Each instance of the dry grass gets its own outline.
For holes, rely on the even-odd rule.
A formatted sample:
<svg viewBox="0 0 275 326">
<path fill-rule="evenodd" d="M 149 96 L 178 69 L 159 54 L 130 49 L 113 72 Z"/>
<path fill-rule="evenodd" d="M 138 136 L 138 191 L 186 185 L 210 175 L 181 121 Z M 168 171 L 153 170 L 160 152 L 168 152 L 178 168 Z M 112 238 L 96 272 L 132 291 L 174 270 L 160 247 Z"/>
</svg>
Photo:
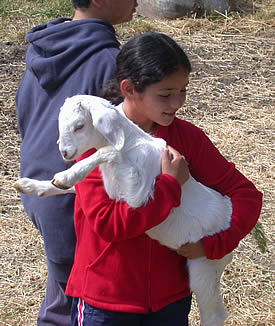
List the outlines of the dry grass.
<svg viewBox="0 0 275 326">
<path fill-rule="evenodd" d="M 230 313 L 226 326 L 270 326 L 275 324 L 274 306 L 274 160 L 274 21 L 270 14 L 274 9 L 274 1 L 258 1 L 253 3 L 262 10 L 247 16 L 236 16 L 221 17 L 219 21 L 206 19 L 196 20 L 190 18 L 181 20 L 159 22 L 137 19 L 123 28 L 118 28 L 120 38 L 125 40 L 131 35 L 146 30 L 156 30 L 168 33 L 184 46 L 193 63 L 193 72 L 189 89 L 187 103 L 180 113 L 181 117 L 194 123 L 203 129 L 226 157 L 235 162 L 237 166 L 264 194 L 264 202 L 260 220 L 263 225 L 268 241 L 268 251 L 262 255 L 253 238 L 250 234 L 235 251 L 234 262 L 227 268 L 222 284 L 226 305 Z M 1 149 L 0 160 L 1 185 L 0 192 L 0 298 L 0 326 L 35 326 L 35 318 L 43 295 L 46 273 L 41 239 L 24 212 L 18 194 L 12 189 L 12 184 L 18 176 L 20 139 L 16 130 L 15 108 L 13 100 L 18 83 L 24 69 L 24 60 L 25 44 L 16 42 L 4 35 L 0 42 L 0 145 Z M 191 315 L 191 326 L 199 326 L 197 309 L 195 305 Z M 29 24 L 25 21 L 19 25 L 13 20 L 9 27 L 16 30 Z"/>
</svg>

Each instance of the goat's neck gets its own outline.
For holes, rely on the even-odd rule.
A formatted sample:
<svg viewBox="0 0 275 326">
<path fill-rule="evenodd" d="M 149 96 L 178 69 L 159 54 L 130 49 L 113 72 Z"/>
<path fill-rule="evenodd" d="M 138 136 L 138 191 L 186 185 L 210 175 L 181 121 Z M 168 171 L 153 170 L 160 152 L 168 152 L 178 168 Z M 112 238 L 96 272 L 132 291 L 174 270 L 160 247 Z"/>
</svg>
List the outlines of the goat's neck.
<svg viewBox="0 0 275 326">
<path fill-rule="evenodd" d="M 120 122 L 125 134 L 125 142 L 121 152 L 121 163 L 103 165 L 101 169 L 103 173 L 103 177 L 106 190 L 110 197 L 114 199 L 127 201 L 130 206 L 135 207 L 139 207 L 147 202 L 147 201 L 152 195 L 155 178 L 160 172 L 160 154 L 167 144 L 163 139 L 155 138 L 145 132 L 131 121 L 122 116 Z M 119 186 L 113 183 L 118 182 Z M 117 179 L 113 178 L 115 174 Z M 130 180 L 130 175 L 132 179 Z"/>
<path fill-rule="evenodd" d="M 92 138 L 94 142 L 95 138 L 97 141 L 97 143 L 93 143 L 93 148 L 95 148 L 97 150 L 104 147 L 109 146 L 111 146 L 110 142 L 99 132 L 96 130 L 93 131 L 96 133 L 96 136 L 93 135 Z"/>
<path fill-rule="evenodd" d="M 148 133 L 143 130 L 137 125 L 133 122 L 124 116 L 123 115 L 122 123 L 125 134 L 125 148 L 127 151 L 136 148 L 136 146 L 140 144 L 141 145 L 143 144 L 144 146 L 149 145 L 154 147 L 157 146 L 152 144 L 158 142 L 155 137 L 152 136 Z M 163 139 L 160 141 L 164 143 Z"/>
</svg>

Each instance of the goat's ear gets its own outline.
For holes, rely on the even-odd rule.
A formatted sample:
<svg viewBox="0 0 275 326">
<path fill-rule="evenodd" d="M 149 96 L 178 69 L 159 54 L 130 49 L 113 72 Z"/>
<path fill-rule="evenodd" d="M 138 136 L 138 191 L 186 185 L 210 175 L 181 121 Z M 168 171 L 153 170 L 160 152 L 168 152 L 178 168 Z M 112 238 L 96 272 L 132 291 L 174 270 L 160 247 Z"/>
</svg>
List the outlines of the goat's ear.
<svg viewBox="0 0 275 326">
<path fill-rule="evenodd" d="M 125 135 L 121 123 L 121 117 L 119 112 L 115 109 L 113 107 L 108 101 L 103 100 L 98 103 L 93 103 L 90 109 L 94 126 L 117 150 L 121 150 L 123 148 L 125 140 Z"/>
</svg>

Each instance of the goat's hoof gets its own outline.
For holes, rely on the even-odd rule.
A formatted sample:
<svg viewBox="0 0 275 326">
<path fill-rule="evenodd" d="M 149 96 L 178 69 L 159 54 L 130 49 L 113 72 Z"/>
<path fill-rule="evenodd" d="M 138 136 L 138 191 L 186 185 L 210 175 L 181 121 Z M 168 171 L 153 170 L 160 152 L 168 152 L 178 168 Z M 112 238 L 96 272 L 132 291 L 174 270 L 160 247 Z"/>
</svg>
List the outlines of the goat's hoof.
<svg viewBox="0 0 275 326">
<path fill-rule="evenodd" d="M 34 180 L 27 178 L 19 178 L 13 185 L 13 187 L 19 192 L 25 194 L 29 194 L 34 193 L 35 187 L 35 180 Z"/>
<path fill-rule="evenodd" d="M 24 191 L 20 184 L 17 182 L 13 184 L 13 186 L 18 192 L 23 193 Z"/>
<path fill-rule="evenodd" d="M 57 180 L 58 179 L 53 178 L 51 181 L 52 184 L 56 187 L 63 190 L 66 190 L 71 188 L 71 186 L 64 185 L 64 184 Z"/>
</svg>

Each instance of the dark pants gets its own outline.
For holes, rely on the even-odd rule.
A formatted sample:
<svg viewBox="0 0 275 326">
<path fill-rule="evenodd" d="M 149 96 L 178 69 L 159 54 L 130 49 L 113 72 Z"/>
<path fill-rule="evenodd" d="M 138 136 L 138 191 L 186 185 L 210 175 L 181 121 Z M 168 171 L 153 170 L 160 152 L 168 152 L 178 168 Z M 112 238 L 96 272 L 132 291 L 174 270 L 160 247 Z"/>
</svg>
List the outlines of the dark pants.
<svg viewBox="0 0 275 326">
<path fill-rule="evenodd" d="M 191 296 L 170 304 L 157 312 L 150 312 L 146 314 L 142 314 L 119 312 L 110 311 L 97 308 L 90 306 L 80 299 L 74 298 L 72 306 L 72 316 L 73 326 L 188 326 L 188 316 L 191 306 Z"/>
<path fill-rule="evenodd" d="M 71 311 L 72 299 L 64 295 L 65 288 L 71 267 L 71 265 L 63 264 L 56 264 L 52 262 L 47 261 L 48 272 L 45 296 L 40 308 L 38 315 L 37 322 L 37 326 L 72 326 L 71 317 Z"/>
</svg>

